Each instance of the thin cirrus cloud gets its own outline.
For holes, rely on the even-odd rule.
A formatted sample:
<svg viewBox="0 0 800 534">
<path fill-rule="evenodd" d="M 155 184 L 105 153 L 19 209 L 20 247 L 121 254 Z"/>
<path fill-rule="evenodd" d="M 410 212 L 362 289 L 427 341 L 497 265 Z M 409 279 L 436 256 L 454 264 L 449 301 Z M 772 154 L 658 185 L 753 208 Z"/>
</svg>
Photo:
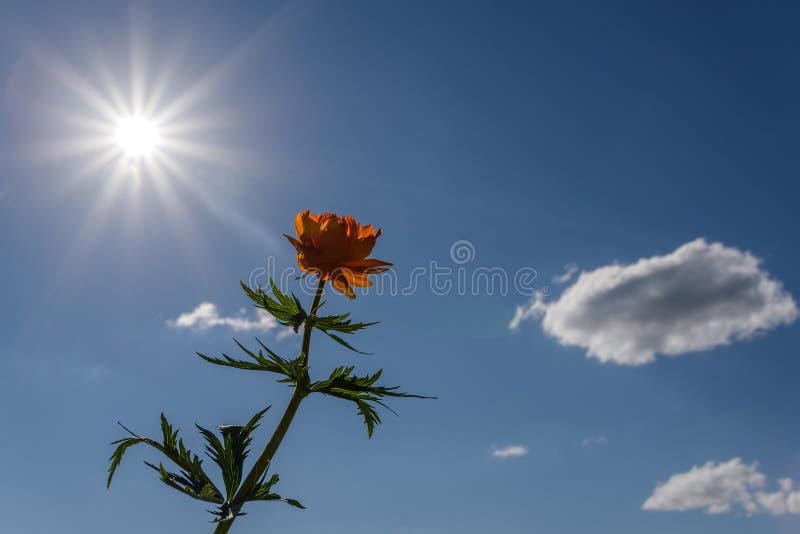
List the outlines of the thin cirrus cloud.
<svg viewBox="0 0 800 534">
<path fill-rule="evenodd" d="M 168 320 L 167 325 L 176 328 L 184 328 L 196 331 L 203 331 L 217 327 L 228 327 L 235 331 L 267 331 L 278 327 L 277 321 L 264 310 L 257 309 L 255 318 L 247 318 L 245 309 L 241 309 L 238 316 L 221 316 L 216 305 L 210 302 L 203 302 L 191 311 L 180 314 L 177 318 Z"/>
<path fill-rule="evenodd" d="M 749 515 L 762 513 L 773 515 L 800 514 L 800 489 L 796 489 L 793 481 L 789 478 L 779 479 L 777 491 L 764 491 L 767 484 L 767 477 L 760 472 L 756 463 L 746 465 L 739 457 L 729 461 L 717 463 L 710 461 L 702 466 L 694 466 L 689 471 L 672 475 L 665 483 L 657 485 L 653 493 L 642 505 L 643 509 L 649 511 L 679 511 L 702 510 L 709 514 L 723 514 L 740 510 Z"/>
<path fill-rule="evenodd" d="M 537 294 L 528 305 L 518 307 L 509 327 L 514 331 L 525 320 L 541 320 L 544 331 L 562 344 L 585 348 L 588 356 L 606 362 L 628 365 L 639 365 L 653 362 L 658 354 L 675 356 L 728 344 L 794 321 L 799 313 L 791 295 L 762 268 L 761 260 L 747 252 L 718 243 L 709 243 L 702 239 L 696 239 L 665 255 L 640 259 L 636 263 L 625 265 L 612 264 L 581 274 L 554 302 L 545 302 L 543 294 Z"/>
<path fill-rule="evenodd" d="M 528 448 L 524 446 L 520 445 L 511 445 L 506 447 L 494 449 L 492 451 L 492 456 L 496 458 L 507 458 L 520 457 L 524 456 L 528 454 Z"/>
<path fill-rule="evenodd" d="M 569 263 L 564 266 L 564 271 L 562 274 L 554 276 L 552 279 L 553 283 L 558 284 L 564 284 L 571 280 L 578 270 L 577 264 L 573 263 Z"/>
<path fill-rule="evenodd" d="M 602 446 L 608 444 L 608 438 L 604 435 L 596 435 L 580 440 L 579 445 L 585 448 L 590 448 L 596 446 Z"/>
</svg>

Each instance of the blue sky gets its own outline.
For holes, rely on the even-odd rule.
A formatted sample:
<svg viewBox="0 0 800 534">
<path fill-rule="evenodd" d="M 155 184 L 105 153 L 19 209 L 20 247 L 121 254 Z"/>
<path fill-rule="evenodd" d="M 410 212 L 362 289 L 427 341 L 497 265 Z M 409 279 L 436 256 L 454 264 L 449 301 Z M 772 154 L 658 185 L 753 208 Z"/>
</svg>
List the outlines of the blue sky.
<svg viewBox="0 0 800 534">
<path fill-rule="evenodd" d="M 232 351 L 232 336 L 253 345 L 255 334 L 289 356 L 299 345 L 276 328 L 178 327 L 169 322 L 209 301 L 221 317 L 255 319 L 237 285 L 273 258 L 279 270 L 294 265 L 293 248 L 282 239 L 300 209 L 343 212 L 384 229 L 373 256 L 393 262 L 401 282 L 418 267 L 536 269 L 538 298 L 519 292 L 439 295 L 424 283 L 409 295 L 328 296 L 328 308 L 382 323 L 353 341 L 376 355 L 358 358 L 326 340 L 314 339 L 313 372 L 347 363 L 385 371 L 385 380 L 439 400 L 395 402 L 371 441 L 351 406 L 324 397 L 307 400 L 274 462 L 282 494 L 303 500 L 308 511 L 277 505 L 250 506 L 234 532 L 463 533 L 796 533 L 800 517 L 789 510 L 797 484 L 781 494 L 779 479 L 800 480 L 797 330 L 793 297 L 800 289 L 800 257 L 796 245 L 800 68 L 797 8 L 790 3 L 682 2 L 547 3 L 379 2 L 140 3 L 33 2 L 0 6 L 0 290 L 0 398 L 4 431 L 0 438 L 0 505 L 8 532 L 89 533 L 211 531 L 204 507 L 167 489 L 140 463 L 153 455 L 133 450 L 109 492 L 104 486 L 110 440 L 120 437 L 117 419 L 143 434 L 156 434 L 161 409 L 201 448 L 191 426 L 239 423 L 268 403 L 282 409 L 290 392 L 268 377 L 205 365 L 192 352 Z M 102 102 L 118 110 L 136 100 L 137 89 L 158 101 L 172 135 L 160 168 L 114 158 L 113 122 Z M 457 265 L 449 254 L 458 239 L 470 242 L 470 261 Z M 572 262 L 579 272 L 561 285 L 553 280 Z M 257 440 L 263 442 L 278 413 L 269 413 Z"/>
</svg>

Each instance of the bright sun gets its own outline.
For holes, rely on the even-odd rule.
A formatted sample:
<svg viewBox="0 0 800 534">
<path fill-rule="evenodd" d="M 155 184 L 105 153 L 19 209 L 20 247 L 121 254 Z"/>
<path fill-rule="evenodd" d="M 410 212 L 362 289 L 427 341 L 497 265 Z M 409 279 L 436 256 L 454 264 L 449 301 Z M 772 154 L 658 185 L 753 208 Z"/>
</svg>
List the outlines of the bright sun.
<svg viewBox="0 0 800 534">
<path fill-rule="evenodd" d="M 115 140 L 118 145 L 125 153 L 128 157 L 141 157 L 149 155 L 158 145 L 159 137 L 158 130 L 154 123 L 142 117 L 136 116 L 123 119 L 118 123 L 115 136 Z"/>
</svg>

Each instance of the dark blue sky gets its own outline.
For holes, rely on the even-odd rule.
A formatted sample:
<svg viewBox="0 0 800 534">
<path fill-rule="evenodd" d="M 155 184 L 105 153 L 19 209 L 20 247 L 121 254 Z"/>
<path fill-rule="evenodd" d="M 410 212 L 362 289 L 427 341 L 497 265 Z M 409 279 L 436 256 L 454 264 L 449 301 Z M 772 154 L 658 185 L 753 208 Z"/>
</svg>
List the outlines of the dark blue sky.
<svg viewBox="0 0 800 534">
<path fill-rule="evenodd" d="M 192 353 L 233 351 L 232 335 L 252 345 L 257 334 L 288 356 L 299 347 L 295 339 L 276 339 L 279 330 L 235 332 L 226 327 L 179 329 L 167 322 L 207 301 L 229 318 L 247 303 L 237 284 L 273 257 L 279 270 L 294 265 L 293 248 L 283 240 L 298 210 L 337 211 L 384 228 L 373 256 L 395 263 L 399 281 L 432 262 L 451 267 L 450 244 L 468 239 L 476 255 L 464 268 L 534 269 L 553 303 L 567 286 L 551 281 L 572 261 L 583 271 L 670 253 L 699 237 L 761 258 L 761 270 L 793 296 L 800 290 L 800 254 L 797 250 L 800 99 L 799 10 L 790 2 L 485 2 L 290 2 L 237 3 L 27 2 L 0 6 L 0 285 L 0 414 L 0 506 L 8 532 L 81 534 L 210 531 L 203 507 L 167 489 L 140 462 L 154 456 L 134 449 L 109 492 L 104 488 L 108 442 L 120 436 L 117 419 L 141 433 L 155 434 L 162 409 L 199 450 L 192 422 L 209 426 L 243 421 L 268 403 L 282 410 L 290 391 L 266 377 L 204 365 Z M 395 402 L 371 441 L 351 406 L 323 397 L 307 401 L 275 460 L 282 494 L 303 500 L 308 511 L 264 503 L 236 524 L 235 532 L 337 533 L 758 534 L 796 532 L 800 518 L 761 510 L 750 517 L 737 506 L 729 514 L 642 510 L 657 484 L 707 461 L 757 463 L 772 493 L 781 477 L 800 480 L 797 324 L 733 332 L 730 342 L 637 366 L 598 362 L 581 343 L 563 344 L 533 320 L 509 330 L 516 307 L 528 304 L 531 294 L 437 295 L 425 282 L 410 295 L 362 295 L 352 302 L 332 293 L 327 307 L 382 324 L 353 340 L 376 355 L 357 359 L 326 340 L 315 341 L 313 372 L 355 363 L 412 392 L 436 394 L 440 400 Z M 162 162 L 133 171 L 113 156 L 114 115 L 136 100 L 137 86 L 147 98 L 161 94 L 154 111 L 171 131 Z M 492 452 L 522 446 L 528 454 L 500 459 Z M 256 440 L 262 444 L 278 416 L 271 413 Z"/>
</svg>

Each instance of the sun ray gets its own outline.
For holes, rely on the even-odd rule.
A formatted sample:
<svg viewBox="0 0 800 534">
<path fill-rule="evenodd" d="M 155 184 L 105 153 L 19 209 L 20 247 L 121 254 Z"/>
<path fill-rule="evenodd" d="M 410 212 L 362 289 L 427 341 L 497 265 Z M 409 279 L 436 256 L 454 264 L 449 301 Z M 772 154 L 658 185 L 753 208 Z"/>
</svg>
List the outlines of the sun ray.
<svg viewBox="0 0 800 534">
<path fill-rule="evenodd" d="M 129 11 L 130 15 L 129 30 L 129 56 L 130 74 L 129 78 L 130 84 L 131 114 L 136 115 L 144 114 L 144 106 L 148 83 L 148 39 L 146 34 L 148 26 L 144 21 L 143 12 L 132 3 Z"/>
<path fill-rule="evenodd" d="M 116 114 L 113 104 L 95 88 L 73 67 L 65 60 L 61 58 L 57 52 L 41 44 L 28 50 L 32 59 L 57 82 L 61 84 L 84 103 L 90 106 L 102 117 L 111 118 Z"/>
<path fill-rule="evenodd" d="M 198 225 L 190 211 L 172 181 L 164 178 L 167 176 L 174 177 L 185 172 L 181 166 L 170 162 L 161 154 L 157 157 L 151 158 L 145 164 L 147 173 L 155 177 L 151 182 L 157 191 L 156 197 L 162 206 L 163 212 L 169 220 L 167 228 L 181 252 L 181 256 L 188 259 L 184 265 L 193 270 L 192 275 L 204 279 L 207 275 L 206 269 L 202 267 L 205 262 L 195 261 L 199 258 L 209 258 L 210 250 L 206 239 L 198 230 Z"/>
<path fill-rule="evenodd" d="M 144 114 L 150 116 L 156 116 L 158 111 L 162 106 L 167 93 L 167 89 L 173 81 L 176 67 L 185 56 L 189 45 L 188 39 L 184 36 L 175 43 L 170 46 L 168 50 L 150 89 L 147 93 L 143 111 Z"/>
<path fill-rule="evenodd" d="M 93 67 L 99 78 L 104 90 L 107 94 L 118 115 L 127 115 L 132 112 L 129 103 L 126 99 L 118 82 L 115 78 L 112 72 L 102 48 L 99 45 L 92 48 L 92 61 Z"/>
</svg>

